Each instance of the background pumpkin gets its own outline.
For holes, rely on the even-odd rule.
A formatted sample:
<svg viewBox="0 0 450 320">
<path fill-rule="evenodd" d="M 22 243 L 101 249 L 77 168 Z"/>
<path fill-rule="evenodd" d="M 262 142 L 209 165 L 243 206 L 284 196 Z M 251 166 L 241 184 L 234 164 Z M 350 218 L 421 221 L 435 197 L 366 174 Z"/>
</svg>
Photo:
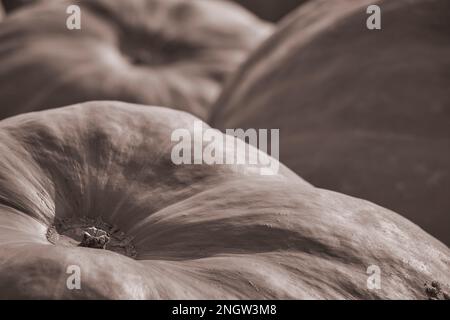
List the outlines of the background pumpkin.
<svg viewBox="0 0 450 320">
<path fill-rule="evenodd" d="M 174 143 L 169 141 L 173 130 L 183 128 L 192 131 L 195 118 L 186 113 L 164 108 L 133 105 L 115 102 L 94 102 L 85 104 L 21 115 L 0 121 L 0 298 L 84 298 L 144 299 L 313 298 L 428 298 L 423 283 L 449 283 L 449 249 L 413 224 L 394 213 L 365 201 L 312 187 L 282 165 L 277 175 L 261 176 L 257 167 L 244 166 L 173 165 L 170 156 Z M 112 227 L 124 233 L 125 245 L 132 245 L 135 255 L 125 255 L 110 251 L 76 246 L 76 241 L 63 247 L 55 235 L 69 226 L 81 225 L 84 221 L 104 229 Z M 382 271 L 382 290 L 368 290 L 366 268 L 377 264 Z M 81 269 L 81 290 L 68 290 L 66 286 L 68 265 L 78 265 Z M 239 140 L 239 149 L 246 145 Z M 250 147 L 251 154 L 258 151 Z"/>
<path fill-rule="evenodd" d="M 207 117 L 210 105 L 215 99 L 228 75 L 235 70 L 250 51 L 270 34 L 271 26 L 232 2 L 215 0 L 210 1 L 196 0 L 189 1 L 179 0 L 82 0 L 78 1 L 64 0 L 44 0 L 35 2 L 14 11 L 4 20 L 0 33 L 0 119 L 16 114 L 91 100 L 114 100 L 163 105 L 189 111 L 203 118 Z M 79 5 L 82 11 L 81 20 L 81 30 L 68 30 L 66 26 L 66 8 L 70 5 Z"/>
<path fill-rule="evenodd" d="M 211 124 L 221 128 L 280 128 L 280 160 L 312 184 L 370 200 L 401 213 L 446 243 L 450 245 L 450 199 L 447 194 L 450 189 L 450 76 L 448 72 L 450 65 L 450 18 L 450 2 L 445 0 L 381 1 L 319 1 L 307 3 L 283 22 L 275 34 L 251 56 L 218 101 Z M 369 31 L 366 27 L 366 9 L 369 4 L 379 4 L 382 12 L 382 30 Z"/>
</svg>

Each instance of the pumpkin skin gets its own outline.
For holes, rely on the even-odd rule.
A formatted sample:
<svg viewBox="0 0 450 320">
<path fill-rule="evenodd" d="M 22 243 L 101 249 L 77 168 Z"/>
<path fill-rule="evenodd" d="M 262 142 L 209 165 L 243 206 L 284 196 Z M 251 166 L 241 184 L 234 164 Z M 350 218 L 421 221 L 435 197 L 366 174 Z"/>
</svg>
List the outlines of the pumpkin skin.
<svg viewBox="0 0 450 320">
<path fill-rule="evenodd" d="M 210 124 L 220 128 L 280 128 L 280 161 L 314 185 L 369 200 L 400 213 L 449 245 L 450 241 L 450 199 L 447 194 L 450 189 L 450 93 L 449 89 L 450 44 L 447 40 L 450 33 L 449 2 L 444 0 L 422 1 L 316 1 L 306 4 L 282 23 L 276 33 L 251 56 L 219 99 Z M 377 4 L 381 7 L 382 30 L 366 30 L 366 9 L 369 4 Z"/>
<path fill-rule="evenodd" d="M 16 116 L 0 121 L 0 298 L 61 299 L 251 299 L 312 298 L 317 299 L 396 298 L 425 299 L 424 283 L 435 281 L 448 285 L 450 254 L 448 248 L 407 220 L 390 211 L 365 201 L 313 187 L 282 165 L 277 175 L 261 176 L 257 168 L 244 165 L 174 165 L 169 157 L 174 143 L 169 141 L 173 129 L 185 128 L 191 131 L 196 118 L 186 113 L 170 109 L 113 102 L 93 102 L 84 104 Z M 135 259 L 111 251 L 73 246 L 66 247 L 51 244 L 46 236 L 48 229 L 56 218 L 83 216 L 98 219 L 114 225 L 131 237 L 138 253 Z M 374 263 L 382 269 L 382 290 L 368 290 L 366 268 Z M 68 265 L 78 265 L 81 270 L 81 290 L 67 290 L 66 285 Z M 239 139 L 239 147 L 246 147 Z"/>
<path fill-rule="evenodd" d="M 210 106 L 217 97 L 227 76 L 233 72 L 252 49 L 270 34 L 272 27 L 237 5 L 225 1 L 144 0 L 123 1 L 119 0 L 45 0 L 34 2 L 14 11 L 4 20 L 0 33 L 0 119 L 16 114 L 93 100 L 116 100 L 146 104 L 166 105 L 193 113 L 202 118 L 207 117 Z M 65 12 L 69 5 L 78 5 L 81 9 L 81 30 L 69 30 L 65 24 L 69 15 Z"/>
</svg>

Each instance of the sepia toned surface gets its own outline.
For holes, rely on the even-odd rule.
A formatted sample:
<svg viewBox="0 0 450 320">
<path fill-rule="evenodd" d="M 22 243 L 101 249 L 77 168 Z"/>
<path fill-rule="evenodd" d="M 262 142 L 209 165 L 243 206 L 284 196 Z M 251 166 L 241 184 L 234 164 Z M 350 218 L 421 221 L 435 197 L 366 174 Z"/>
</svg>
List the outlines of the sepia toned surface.
<svg viewBox="0 0 450 320">
<path fill-rule="evenodd" d="M 399 215 L 368 202 L 312 187 L 283 166 L 277 175 L 263 177 L 250 166 L 175 166 L 170 160 L 170 132 L 178 127 L 192 130 L 193 116 L 165 108 L 132 105 L 116 102 L 94 102 L 17 116 L 0 122 L 0 258 L 0 298 L 28 298 L 195 299 L 342 299 L 400 298 L 427 299 L 424 285 L 436 281 L 443 284 L 449 283 L 448 265 L 450 257 L 448 248 Z M 102 250 L 70 245 L 63 246 L 50 243 L 46 235 L 56 219 L 84 219 L 114 226 L 130 237 L 136 251 L 135 258 L 108 250 Z M 66 267 L 73 264 L 79 266 L 83 273 L 82 290 L 66 290 Z M 366 269 L 375 264 L 384 271 L 382 290 L 368 290 Z"/>
<path fill-rule="evenodd" d="M 450 133 L 449 56 L 450 9 L 448 1 L 438 0 L 129 0 L 1 0 L 8 10 L 0 23 L 0 300 L 22 299 L 173 300 L 144 304 L 151 318 L 181 317 L 190 319 L 241 314 L 285 318 L 287 299 L 415 299 L 450 300 L 449 198 Z M 305 309 L 294 302 L 294 314 Z"/>
<path fill-rule="evenodd" d="M 256 14 L 260 17 L 266 20 L 276 22 L 294 10 L 302 4 L 306 2 L 306 0 L 233 0 Z"/>
<path fill-rule="evenodd" d="M 246 63 L 216 104 L 212 125 L 224 128 L 280 128 L 280 161 L 314 185 L 366 199 L 398 212 L 444 242 L 450 245 L 450 147 L 450 54 L 450 18 L 450 2 L 444 0 L 376 1 L 382 10 L 382 29 L 373 31 L 366 28 L 366 8 L 375 1 L 343 1 L 314 1 L 306 4 L 282 23 L 277 31 Z"/>
<path fill-rule="evenodd" d="M 235 71 L 248 53 L 270 33 L 271 26 L 235 4 L 227 1 L 137 0 L 126 1 L 116 0 L 98 0 L 62 1 L 38 1 L 12 12 L 0 29 L 0 119 L 24 112 L 56 107 L 91 100 L 113 100 L 162 105 L 188 111 L 203 118 L 208 117 L 210 105 L 219 93 L 223 83 L 231 72 Z M 69 30 L 66 25 L 66 7 L 79 4 L 82 14 L 81 30 Z"/>
</svg>

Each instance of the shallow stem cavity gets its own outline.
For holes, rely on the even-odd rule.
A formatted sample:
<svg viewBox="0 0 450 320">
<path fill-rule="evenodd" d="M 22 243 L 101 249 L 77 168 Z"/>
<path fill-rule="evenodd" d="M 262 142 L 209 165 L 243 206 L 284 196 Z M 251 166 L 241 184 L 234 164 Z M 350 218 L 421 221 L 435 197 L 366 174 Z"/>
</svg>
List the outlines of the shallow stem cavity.
<svg viewBox="0 0 450 320">
<path fill-rule="evenodd" d="M 112 251 L 132 258 L 136 258 L 137 252 L 131 237 L 128 236 L 117 227 L 105 222 L 100 219 L 94 219 L 86 217 L 77 217 L 73 218 L 56 219 L 54 224 L 48 228 L 46 236 L 49 242 L 57 246 L 70 247 L 82 247 Z"/>
</svg>

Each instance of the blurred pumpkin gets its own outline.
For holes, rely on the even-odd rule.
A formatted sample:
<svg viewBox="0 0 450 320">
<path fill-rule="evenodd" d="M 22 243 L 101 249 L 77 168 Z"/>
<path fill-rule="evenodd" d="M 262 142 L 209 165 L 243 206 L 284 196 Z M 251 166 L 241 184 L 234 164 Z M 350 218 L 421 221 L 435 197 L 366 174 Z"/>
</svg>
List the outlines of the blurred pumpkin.
<svg viewBox="0 0 450 320">
<path fill-rule="evenodd" d="M 280 128 L 280 161 L 315 185 L 370 200 L 400 213 L 446 243 L 450 245 L 450 169 L 450 54 L 450 2 L 445 0 L 354 1 L 342 0 L 332 2 L 319 0 L 306 4 L 283 22 L 277 32 L 251 56 L 225 91 L 215 107 L 212 125 L 222 128 Z M 381 30 L 367 30 L 366 24 L 368 4 L 378 4 L 381 9 Z"/>
<path fill-rule="evenodd" d="M 151 299 L 270 299 L 301 298 L 329 299 L 346 298 L 428 298 L 427 289 L 449 283 L 450 252 L 448 248 L 402 217 L 368 202 L 312 187 L 282 165 L 277 175 L 261 176 L 257 167 L 246 165 L 173 165 L 171 133 L 181 128 L 194 132 L 195 117 L 175 110 L 113 102 L 93 102 L 84 104 L 16 116 L 0 121 L 0 298 Z M 367 268 L 374 265 L 381 269 L 381 289 L 375 290 L 367 286 Z M 80 290 L 68 290 L 68 278 L 77 266 L 80 272 Z M 246 148 L 244 142 L 236 139 L 237 149 Z M 258 151 L 251 147 L 248 152 L 255 155 Z M 226 156 L 234 150 L 225 148 Z M 92 237 L 86 242 L 86 234 Z"/>
<path fill-rule="evenodd" d="M 140 103 L 164 105 L 188 111 L 204 118 L 208 115 L 209 107 L 220 91 L 223 83 L 229 74 L 235 70 L 250 51 L 270 34 L 271 26 L 237 5 L 227 1 L 179 0 L 78 0 L 40 0 L 13 11 L 4 21 L 0 33 L 0 118 L 26 112 L 92 100 L 117 100 Z M 81 9 L 81 30 L 69 30 L 65 24 L 70 15 L 65 10 L 71 5 L 78 5 Z"/>
</svg>

